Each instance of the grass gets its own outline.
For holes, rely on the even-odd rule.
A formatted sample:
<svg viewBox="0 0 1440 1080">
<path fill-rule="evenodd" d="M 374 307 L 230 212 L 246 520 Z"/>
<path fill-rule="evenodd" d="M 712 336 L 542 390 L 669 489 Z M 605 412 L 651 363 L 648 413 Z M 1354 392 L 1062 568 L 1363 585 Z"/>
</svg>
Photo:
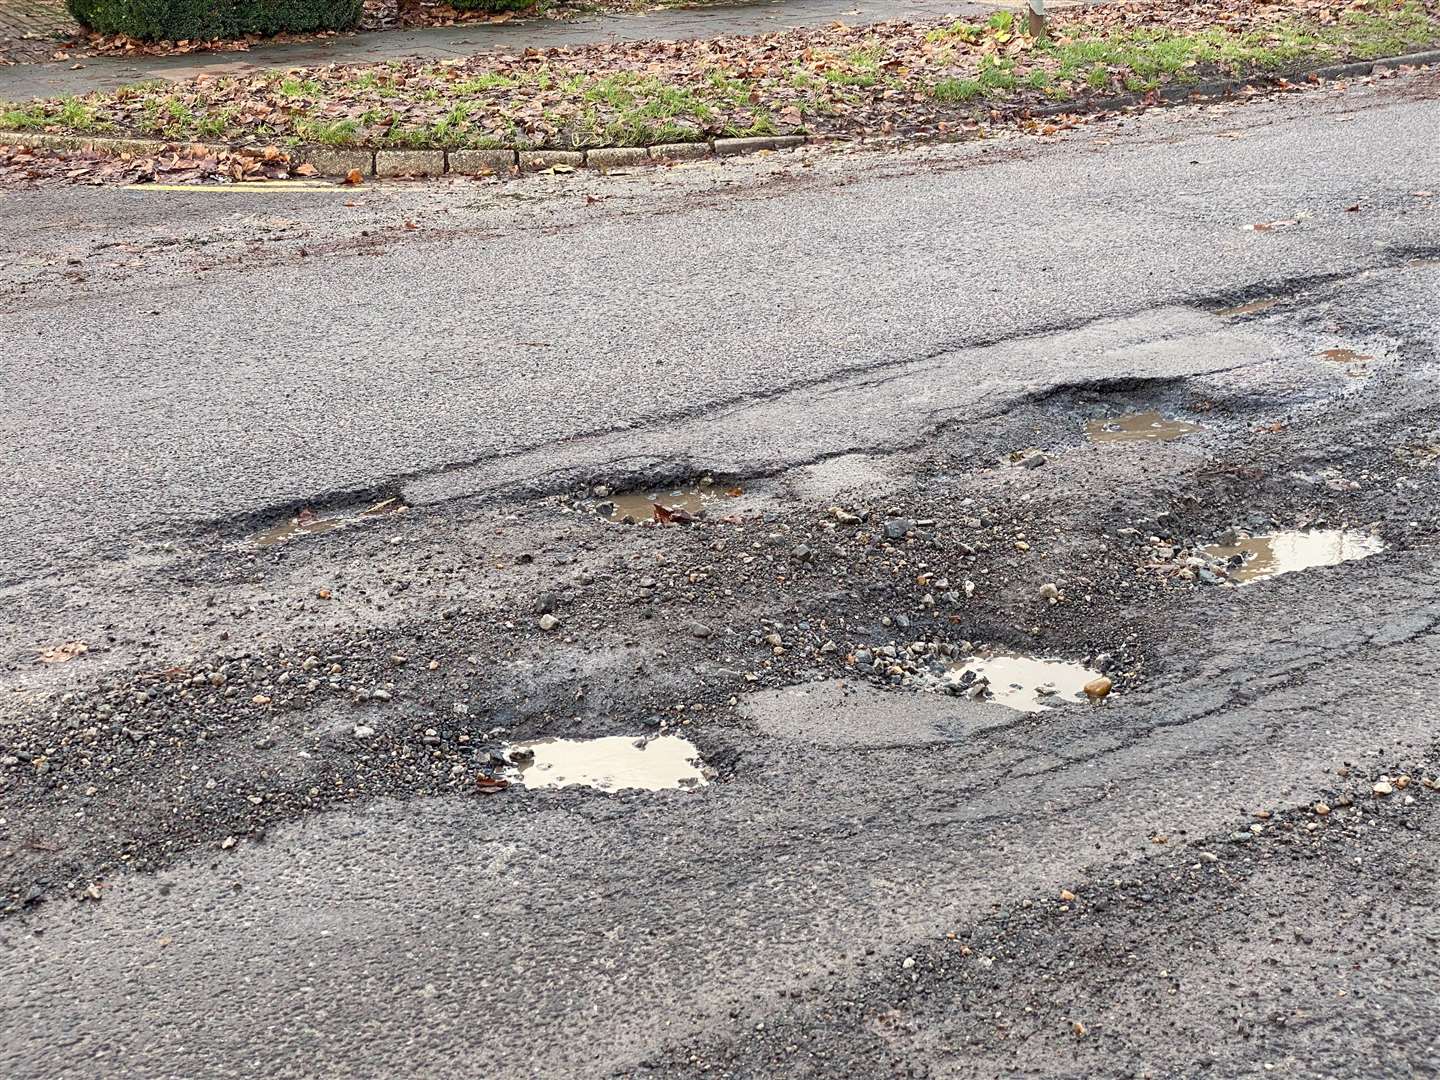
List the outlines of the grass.
<svg viewBox="0 0 1440 1080">
<path fill-rule="evenodd" d="M 1312 6 L 1289 8 L 1280 0 L 1242 22 L 1217 22 L 1228 9 L 1217 0 L 1194 0 L 1195 7 L 1216 13 L 1216 24 L 1190 30 L 1167 24 L 1164 6 L 1150 22 L 1114 28 L 1083 12 L 1056 18 L 1054 39 L 1030 40 L 1009 11 L 978 21 L 919 24 L 885 32 L 839 26 L 764 38 L 654 45 L 584 47 L 516 57 L 489 55 L 462 62 L 395 61 L 173 84 L 142 84 L 80 98 L 0 105 L 0 130 L 115 131 L 170 139 L 444 148 L 624 146 L 797 132 L 848 134 L 876 129 L 896 131 L 986 118 L 990 110 L 1133 91 L 1221 76 L 1279 75 L 1342 59 L 1371 59 L 1440 43 L 1440 22 L 1422 0 L 1372 0 L 1364 6 L 1333 0 L 1333 19 L 1311 18 Z"/>
</svg>

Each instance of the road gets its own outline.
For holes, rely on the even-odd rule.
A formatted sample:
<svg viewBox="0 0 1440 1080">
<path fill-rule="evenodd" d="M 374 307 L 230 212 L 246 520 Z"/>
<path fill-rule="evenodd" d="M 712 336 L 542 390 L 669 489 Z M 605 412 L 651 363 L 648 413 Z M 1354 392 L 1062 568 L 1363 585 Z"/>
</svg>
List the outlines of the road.
<svg viewBox="0 0 1440 1080">
<path fill-rule="evenodd" d="M 1059 133 L 908 150 L 813 151 L 670 170 L 270 194 L 61 188 L 0 192 L 4 514 L 0 718 L 1 1066 L 7 1076 L 798 1076 L 1425 1075 L 1434 1070 L 1437 706 L 1431 684 L 1440 652 L 1440 416 L 1435 74 L 1418 74 L 1270 99 L 1111 118 Z M 492 755 L 531 740 L 663 733 L 689 738 L 709 772 L 698 790 L 612 792 L 521 783 L 484 795 Z M 949 656 L 990 649 L 1081 661 L 1113 682 L 1110 697 L 1028 713 L 934 691 Z M 1241 587 L 1208 585 L 1200 550 L 1235 529 L 1348 528 L 1382 552 Z M 694 484 L 708 513 L 694 526 L 624 526 L 594 512 L 613 492 Z M 338 515 L 390 497 L 408 509 L 266 547 L 255 537 L 306 507 Z M 1202 429 L 1173 442 L 1096 443 L 1085 427 L 1152 409 Z M 37 653 L 76 640 L 89 650 L 67 663 L 36 663 Z"/>
</svg>

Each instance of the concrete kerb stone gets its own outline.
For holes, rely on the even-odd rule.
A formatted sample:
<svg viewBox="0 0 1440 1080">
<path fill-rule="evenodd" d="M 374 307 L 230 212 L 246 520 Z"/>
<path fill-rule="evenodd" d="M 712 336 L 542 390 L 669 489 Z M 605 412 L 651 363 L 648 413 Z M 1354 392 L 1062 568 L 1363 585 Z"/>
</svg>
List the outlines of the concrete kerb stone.
<svg viewBox="0 0 1440 1080">
<path fill-rule="evenodd" d="M 506 174 L 514 169 L 517 163 L 517 152 L 513 149 L 464 149 L 449 151 L 447 157 L 448 172 L 455 174 L 477 176 Z"/>
<path fill-rule="evenodd" d="M 520 169 L 527 172 L 540 171 L 558 166 L 564 166 L 572 168 L 582 168 L 585 163 L 585 151 L 551 150 L 520 150 L 518 154 L 518 164 Z"/>
<path fill-rule="evenodd" d="M 712 152 L 712 148 L 708 142 L 686 142 L 654 145 L 649 148 L 649 155 L 652 159 L 676 161 L 697 160 L 709 157 Z"/>
<path fill-rule="evenodd" d="M 437 176 L 446 173 L 446 153 L 442 150 L 378 150 L 375 154 L 375 175 L 382 177 L 409 176 Z"/>
<path fill-rule="evenodd" d="M 374 176 L 376 171 L 376 154 L 369 150 L 332 147 L 306 147 L 293 152 L 289 157 L 297 164 L 307 164 L 315 168 L 319 175 L 343 177 L 348 175 L 354 170 L 358 170 L 362 176 Z"/>
<path fill-rule="evenodd" d="M 649 151 L 643 147 L 592 148 L 586 152 L 586 166 L 603 170 L 632 166 L 649 162 L 651 158 Z"/>
</svg>

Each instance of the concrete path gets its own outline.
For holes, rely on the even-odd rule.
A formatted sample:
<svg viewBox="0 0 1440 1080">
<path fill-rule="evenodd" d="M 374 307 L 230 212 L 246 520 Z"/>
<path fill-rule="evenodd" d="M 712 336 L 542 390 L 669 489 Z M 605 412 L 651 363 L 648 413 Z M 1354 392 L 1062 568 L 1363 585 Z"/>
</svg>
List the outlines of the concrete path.
<svg viewBox="0 0 1440 1080">
<path fill-rule="evenodd" d="M 1017 6 L 1014 2 L 974 3 L 939 0 L 764 0 L 760 2 L 559 20 L 515 20 L 507 23 L 366 32 L 312 41 L 264 46 L 245 53 L 212 53 L 165 57 L 87 58 L 77 70 L 73 61 L 0 67 L 0 101 L 75 95 L 151 79 L 183 79 L 201 72 L 237 73 L 260 68 L 284 68 L 340 63 L 360 63 L 402 57 L 435 59 L 470 55 L 490 49 L 544 48 L 626 40 L 704 38 L 735 34 L 751 34 L 844 21 L 848 23 L 977 15 Z"/>
</svg>

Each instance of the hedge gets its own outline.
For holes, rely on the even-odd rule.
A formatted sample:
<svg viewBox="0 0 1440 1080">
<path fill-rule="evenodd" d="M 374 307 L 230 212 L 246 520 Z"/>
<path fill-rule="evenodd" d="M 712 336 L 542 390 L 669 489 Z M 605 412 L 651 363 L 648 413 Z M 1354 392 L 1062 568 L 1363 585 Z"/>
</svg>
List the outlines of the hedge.
<svg viewBox="0 0 1440 1080">
<path fill-rule="evenodd" d="M 100 33 L 121 34 L 144 40 L 185 40 L 200 41 L 292 32 L 350 29 L 359 24 L 364 0 L 66 0 L 69 10 L 81 25 Z"/>
</svg>

